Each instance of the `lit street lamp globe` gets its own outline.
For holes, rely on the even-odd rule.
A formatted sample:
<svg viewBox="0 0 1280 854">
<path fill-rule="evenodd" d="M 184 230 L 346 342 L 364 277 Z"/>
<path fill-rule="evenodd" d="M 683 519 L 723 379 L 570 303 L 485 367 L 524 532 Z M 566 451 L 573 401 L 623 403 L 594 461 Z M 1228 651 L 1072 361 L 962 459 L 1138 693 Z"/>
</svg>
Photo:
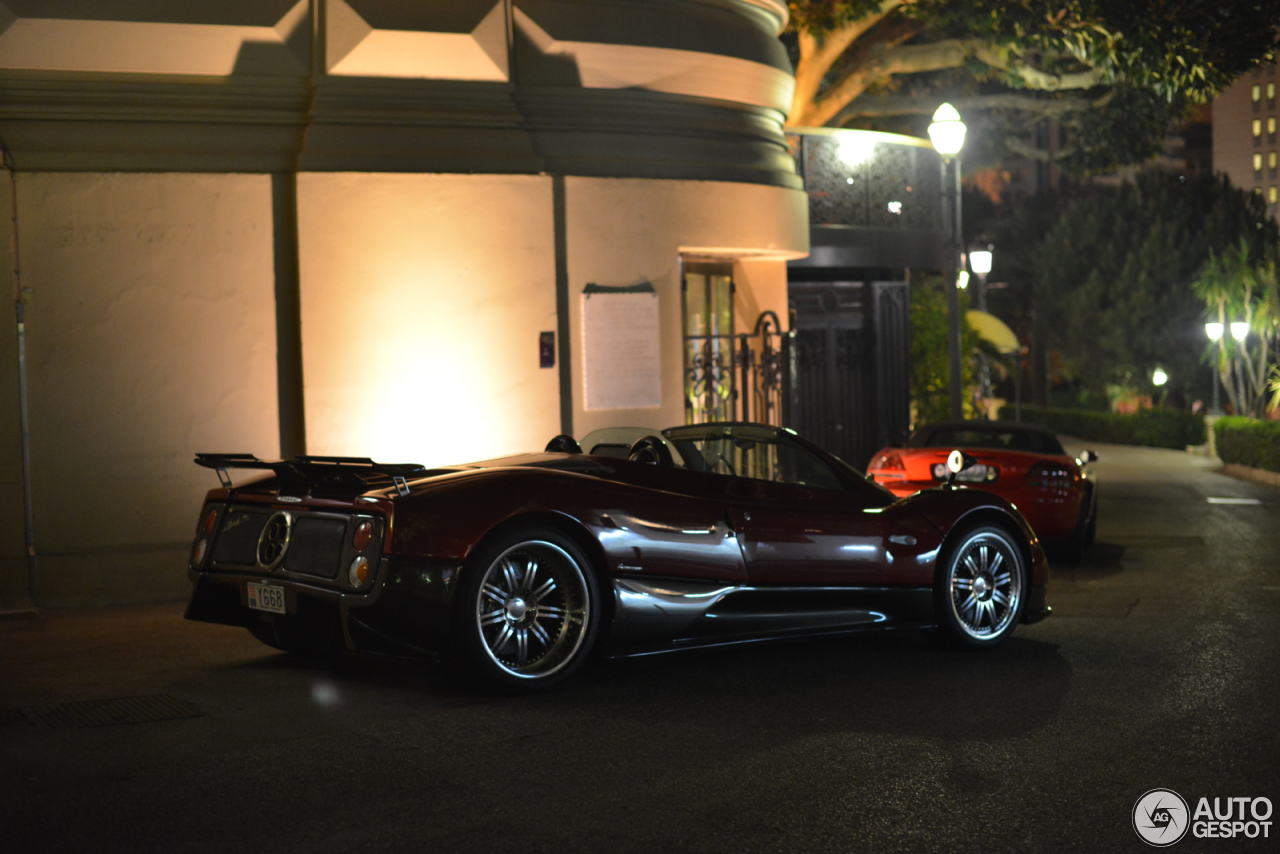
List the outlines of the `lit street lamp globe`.
<svg viewBox="0 0 1280 854">
<path fill-rule="evenodd" d="M 1233 338 L 1238 342 L 1244 341 L 1249 332 L 1249 323 L 1241 321 L 1237 321 L 1230 324 L 1230 330 Z"/>
<path fill-rule="evenodd" d="M 1168 374 L 1160 368 L 1156 368 L 1152 375 L 1152 381 L 1155 386 L 1163 386 L 1168 380 Z"/>
<path fill-rule="evenodd" d="M 1210 340 L 1215 342 L 1219 341 L 1222 336 L 1224 329 L 1224 324 L 1219 322 L 1206 322 L 1205 327 L 1206 335 Z"/>
<path fill-rule="evenodd" d="M 956 109 L 947 102 L 938 107 L 928 128 L 929 135 L 935 149 L 945 158 L 952 158 L 961 151 L 965 139 L 966 127 Z"/>
<path fill-rule="evenodd" d="M 981 275 L 985 275 L 989 274 L 992 268 L 993 260 L 993 252 L 989 249 L 978 249 L 970 252 L 969 257 L 970 265 L 974 273 Z"/>
</svg>

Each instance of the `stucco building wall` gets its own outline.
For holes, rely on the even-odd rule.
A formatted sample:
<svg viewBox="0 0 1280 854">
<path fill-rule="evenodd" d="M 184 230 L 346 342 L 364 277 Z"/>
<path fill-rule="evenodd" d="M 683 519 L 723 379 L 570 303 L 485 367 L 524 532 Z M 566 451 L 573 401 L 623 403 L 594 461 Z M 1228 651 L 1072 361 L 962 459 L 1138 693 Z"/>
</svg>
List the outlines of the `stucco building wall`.
<svg viewBox="0 0 1280 854">
<path fill-rule="evenodd" d="M 182 594 L 187 580 L 173 568 L 184 563 L 198 503 L 213 475 L 189 464 L 193 451 L 230 448 L 274 455 L 278 450 L 269 178 L 250 175 L 39 173 L 17 176 L 22 286 L 30 289 L 26 318 L 34 513 L 42 602 L 51 606 L 166 599 Z M 21 503 L 5 515 L 6 552 L 23 540 Z M 5 458 L 6 504 L 21 473 L 14 442 Z M 6 572 L 9 595 L 25 580 L 25 566 Z M 7 418 L 7 438 L 16 439 L 12 418 Z"/>
<path fill-rule="evenodd" d="M 793 82 L 787 54 L 776 38 L 789 14 L 783 0 L 441 0 L 263 0 L 257 3 L 5 0 L 12 19 L 0 34 L 0 144 L 17 179 L 23 287 L 31 289 L 27 316 L 33 506 L 41 607 L 177 598 L 187 592 L 186 555 L 201 495 L 217 478 L 191 463 L 195 451 L 348 454 L 397 461 L 448 463 L 539 448 L 567 427 L 577 436 L 604 424 L 667 425 L 682 422 L 680 254 L 733 262 L 743 327 L 767 307 L 786 316 L 785 261 L 808 251 L 805 198 L 781 129 Z M 650 280 L 660 293 L 661 406 L 636 410 L 583 411 L 579 298 L 585 284 L 618 285 Z M 33 604 L 24 539 L 16 324 L 0 326 L 0 612 Z M 566 347 L 552 368 L 539 367 L 539 334 L 552 330 Z"/>
<path fill-rule="evenodd" d="M 551 178 L 540 176 L 307 173 L 299 177 L 302 327 L 308 451 L 315 454 L 370 455 L 379 460 L 447 464 L 539 448 L 559 432 L 558 373 L 538 366 L 539 332 L 556 329 L 556 313 Z"/>
</svg>

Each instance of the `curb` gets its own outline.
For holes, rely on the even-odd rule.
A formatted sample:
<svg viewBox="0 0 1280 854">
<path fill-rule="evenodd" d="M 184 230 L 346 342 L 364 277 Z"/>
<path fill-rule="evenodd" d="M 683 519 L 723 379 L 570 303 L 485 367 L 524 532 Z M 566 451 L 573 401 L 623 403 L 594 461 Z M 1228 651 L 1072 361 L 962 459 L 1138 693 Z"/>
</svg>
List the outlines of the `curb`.
<svg viewBox="0 0 1280 854">
<path fill-rule="evenodd" d="M 1243 480 L 1249 481 L 1263 485 L 1275 487 L 1280 487 L 1280 473 L 1241 465 L 1227 463 L 1220 471 L 1224 474 Z"/>
</svg>

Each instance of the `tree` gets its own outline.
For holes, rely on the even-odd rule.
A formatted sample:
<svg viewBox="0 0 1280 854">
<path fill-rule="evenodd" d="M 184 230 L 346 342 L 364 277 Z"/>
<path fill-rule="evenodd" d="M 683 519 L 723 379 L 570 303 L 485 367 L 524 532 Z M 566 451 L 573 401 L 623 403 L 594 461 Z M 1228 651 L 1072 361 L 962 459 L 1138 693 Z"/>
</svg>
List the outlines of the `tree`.
<svg viewBox="0 0 1280 854">
<path fill-rule="evenodd" d="M 949 420 L 950 414 L 949 401 L 950 375 L 947 341 L 947 298 L 940 276 L 922 276 L 911 283 L 910 298 L 912 389 L 912 428 L 926 423 Z M 969 389 L 975 381 L 975 356 L 980 345 L 978 335 L 966 321 L 961 323 L 961 351 L 968 356 L 962 360 L 962 388 Z M 964 418 L 975 418 L 977 413 L 970 395 L 963 395 Z M 961 293 L 961 318 L 968 307 L 967 294 Z"/>
<path fill-rule="evenodd" d="M 1144 160 L 1156 152 L 1171 120 L 1189 103 L 1204 102 L 1241 73 L 1274 55 L 1277 43 L 1273 4 L 1267 0 L 1240 0 L 1230 4 L 1206 0 L 874 0 L 790 0 L 797 91 L 786 123 L 792 126 L 867 126 L 899 130 L 904 119 L 919 130 L 941 100 L 950 99 L 970 118 L 982 112 L 1003 149 L 1040 159 L 1055 159 L 1070 169 L 1091 170 Z M 1036 146 L 1034 136 L 1044 119 L 1052 119 L 1071 133 L 1068 144 L 1053 153 Z"/>
<path fill-rule="evenodd" d="M 1108 385 L 1128 386 L 1154 395 L 1150 378 L 1155 367 L 1163 368 L 1170 378 L 1169 389 L 1183 396 L 1202 396 L 1210 376 L 1199 361 L 1205 347 L 1203 320 L 1205 301 L 1191 288 L 1211 259 L 1231 250 L 1244 252 L 1254 263 L 1266 257 L 1280 238 L 1261 198 L 1232 187 L 1222 178 L 1182 178 L 1153 173 L 1118 187 L 1096 187 L 1080 193 L 1029 256 L 1030 281 L 1010 285 L 1030 289 L 1036 304 L 1036 336 L 1056 350 L 1083 392 L 1103 396 Z"/>
<path fill-rule="evenodd" d="M 1221 254 L 1211 254 L 1193 285 L 1194 292 L 1204 301 L 1207 319 L 1223 324 L 1224 334 L 1211 347 L 1210 354 L 1232 407 L 1237 414 L 1262 417 L 1280 398 L 1268 400 L 1268 381 L 1273 374 L 1272 361 L 1280 361 L 1280 353 L 1273 352 L 1280 332 L 1280 284 L 1277 280 L 1277 246 L 1271 245 L 1263 259 L 1255 259 L 1255 253 L 1246 239 Z M 1243 341 L 1236 341 L 1229 328 L 1232 321 L 1245 323 L 1250 333 Z"/>
</svg>

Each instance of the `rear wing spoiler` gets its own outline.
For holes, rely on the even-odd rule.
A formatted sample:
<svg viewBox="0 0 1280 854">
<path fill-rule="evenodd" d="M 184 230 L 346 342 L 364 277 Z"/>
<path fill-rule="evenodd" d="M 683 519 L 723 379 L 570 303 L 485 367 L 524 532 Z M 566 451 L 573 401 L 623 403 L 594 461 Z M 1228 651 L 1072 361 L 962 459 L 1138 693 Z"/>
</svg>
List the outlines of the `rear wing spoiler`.
<svg viewBox="0 0 1280 854">
<path fill-rule="evenodd" d="M 197 453 L 194 462 L 203 467 L 215 469 L 224 488 L 231 488 L 232 484 L 228 469 L 256 469 L 273 471 L 279 480 L 281 494 L 305 494 L 313 491 L 357 493 L 383 485 L 394 485 L 400 495 L 409 495 L 407 479 L 425 473 L 426 467 L 419 464 L 390 464 L 378 463 L 369 458 L 328 456 L 298 456 L 291 460 L 262 460 L 251 454 L 229 454 Z"/>
</svg>

